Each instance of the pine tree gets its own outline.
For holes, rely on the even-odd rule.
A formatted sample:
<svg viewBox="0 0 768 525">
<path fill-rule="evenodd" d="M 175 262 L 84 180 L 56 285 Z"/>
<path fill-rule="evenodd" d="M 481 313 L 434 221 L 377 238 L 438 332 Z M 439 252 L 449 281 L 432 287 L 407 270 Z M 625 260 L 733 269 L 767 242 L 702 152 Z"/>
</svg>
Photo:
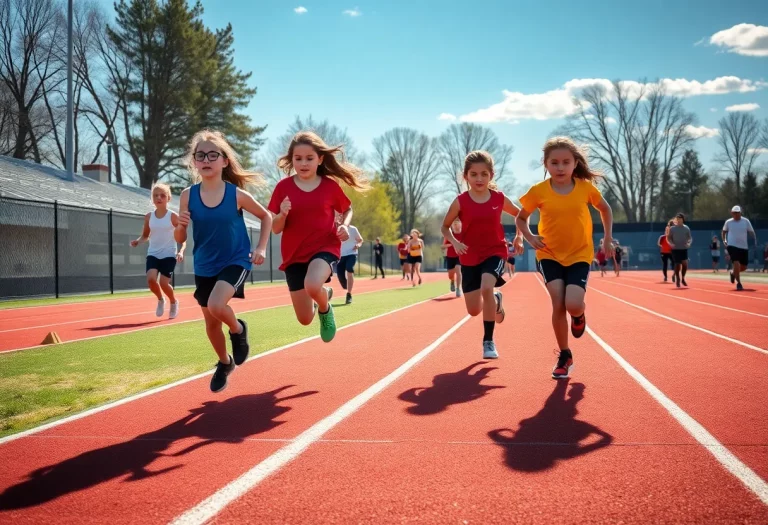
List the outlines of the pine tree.
<svg viewBox="0 0 768 525">
<path fill-rule="evenodd" d="M 678 198 L 677 203 L 682 211 L 688 216 L 692 218 L 694 215 L 694 205 L 697 197 L 707 185 L 708 177 L 704 171 L 703 166 L 699 160 L 697 153 L 693 150 L 687 150 L 684 154 L 680 165 L 676 171 L 671 190 L 673 197 Z"/>
<path fill-rule="evenodd" d="M 748 217 L 756 217 L 756 214 L 760 205 L 760 189 L 757 176 L 753 171 L 749 171 L 744 177 L 742 183 L 742 194 L 741 203 L 743 208 L 743 214 Z"/>
</svg>

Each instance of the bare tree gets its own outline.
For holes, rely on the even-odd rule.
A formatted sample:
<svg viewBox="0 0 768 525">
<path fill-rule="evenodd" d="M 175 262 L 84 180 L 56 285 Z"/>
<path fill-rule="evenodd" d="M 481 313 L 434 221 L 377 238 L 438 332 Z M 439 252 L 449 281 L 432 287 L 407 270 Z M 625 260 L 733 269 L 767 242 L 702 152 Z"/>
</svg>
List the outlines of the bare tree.
<svg viewBox="0 0 768 525">
<path fill-rule="evenodd" d="M 257 164 L 259 169 L 266 177 L 270 185 L 274 186 L 284 175 L 282 171 L 277 168 L 277 160 L 285 154 L 293 136 L 300 131 L 315 131 L 328 145 L 336 145 L 343 144 L 346 160 L 360 167 L 364 167 L 366 160 L 365 155 L 356 148 L 346 129 L 342 129 L 326 120 L 318 121 L 310 115 L 304 119 L 297 115 L 284 134 L 271 141 L 263 154 L 258 157 Z"/>
<path fill-rule="evenodd" d="M 42 121 L 38 118 L 43 114 L 37 111 L 36 105 L 43 97 L 45 86 L 60 73 L 61 62 L 56 55 L 58 48 L 57 43 L 63 39 L 63 24 L 53 0 L 0 0 L 0 36 L 2 43 L 0 54 L 0 80 L 6 87 L 14 102 L 15 122 L 13 157 L 18 158 L 27 158 L 31 155 L 36 162 L 41 162 L 40 140 L 50 129 L 49 121 L 44 117 Z"/>
<path fill-rule="evenodd" d="M 757 118 L 747 112 L 733 112 L 719 121 L 720 131 L 717 141 L 722 150 L 717 159 L 724 164 L 733 175 L 736 187 L 736 199 L 741 200 L 741 177 L 750 172 L 759 153 L 758 148 L 760 137 L 760 127 Z"/>
<path fill-rule="evenodd" d="M 399 209 L 403 231 L 410 230 L 415 224 L 417 212 L 423 208 L 430 196 L 428 192 L 440 174 L 438 163 L 438 152 L 434 141 L 424 134 L 410 128 L 393 128 L 373 141 L 375 162 L 382 176 L 382 180 L 390 184 L 396 194 L 393 200 Z"/>
<path fill-rule="evenodd" d="M 586 87 L 575 100 L 578 110 L 557 133 L 569 135 L 576 141 L 589 146 L 591 162 L 605 172 L 608 189 L 620 203 L 630 222 L 658 220 L 662 212 L 658 196 L 668 192 L 671 175 L 679 163 L 683 151 L 695 140 L 688 131 L 688 127 L 696 123 L 695 115 L 684 110 L 681 98 L 667 95 L 660 83 L 626 83 L 614 81 L 610 90 L 598 85 Z"/>
<path fill-rule="evenodd" d="M 463 189 L 463 180 L 461 176 L 463 169 L 464 159 L 469 152 L 476 150 L 486 150 L 493 156 L 495 167 L 495 180 L 502 179 L 509 170 L 509 163 L 514 147 L 500 144 L 497 136 L 491 129 L 472 123 L 462 123 L 460 124 L 453 124 L 438 137 L 436 144 L 438 152 L 438 161 L 442 174 L 454 184 L 457 193 L 461 193 Z"/>
</svg>

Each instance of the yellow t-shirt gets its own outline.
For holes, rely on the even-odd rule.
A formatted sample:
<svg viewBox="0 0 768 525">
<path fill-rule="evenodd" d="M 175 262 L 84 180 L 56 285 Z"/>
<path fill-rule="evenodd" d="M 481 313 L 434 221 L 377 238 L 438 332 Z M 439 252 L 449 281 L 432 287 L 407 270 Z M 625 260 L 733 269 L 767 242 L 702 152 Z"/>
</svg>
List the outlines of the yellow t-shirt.
<svg viewBox="0 0 768 525">
<path fill-rule="evenodd" d="M 565 196 L 554 192 L 549 178 L 532 186 L 525 195 L 519 199 L 524 209 L 531 214 L 537 207 L 540 211 L 540 221 L 538 225 L 538 233 L 542 238 L 547 248 L 536 251 L 537 260 L 548 259 L 554 260 L 565 266 L 579 262 L 591 263 L 594 256 L 594 249 L 592 237 L 593 227 L 588 205 L 597 206 L 603 197 L 600 190 L 588 180 L 574 179 L 575 185 L 572 191 Z"/>
</svg>

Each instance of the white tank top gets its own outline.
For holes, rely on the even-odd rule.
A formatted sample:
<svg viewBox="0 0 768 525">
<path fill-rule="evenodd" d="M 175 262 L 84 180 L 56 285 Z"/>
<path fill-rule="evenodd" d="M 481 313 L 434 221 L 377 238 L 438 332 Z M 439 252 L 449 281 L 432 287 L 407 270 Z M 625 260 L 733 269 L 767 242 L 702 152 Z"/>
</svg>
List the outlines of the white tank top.
<svg viewBox="0 0 768 525">
<path fill-rule="evenodd" d="M 150 229 L 149 246 L 147 256 L 153 256 L 159 259 L 175 257 L 177 252 L 177 244 L 174 238 L 174 227 L 171 220 L 172 212 L 168 209 L 165 215 L 162 219 L 156 217 L 155 211 L 150 213 L 149 225 Z"/>
</svg>

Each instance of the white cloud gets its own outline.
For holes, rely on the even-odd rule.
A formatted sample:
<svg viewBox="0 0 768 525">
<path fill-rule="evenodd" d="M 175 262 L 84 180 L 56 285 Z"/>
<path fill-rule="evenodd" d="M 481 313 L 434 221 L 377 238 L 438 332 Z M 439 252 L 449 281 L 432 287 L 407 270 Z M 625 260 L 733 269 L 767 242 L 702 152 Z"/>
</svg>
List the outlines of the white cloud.
<svg viewBox="0 0 768 525">
<path fill-rule="evenodd" d="M 301 6 L 294 8 L 294 12 L 301 15 L 302 14 L 307 13 L 308 11 L 305 7 Z"/>
<path fill-rule="evenodd" d="M 725 30 L 720 31 L 711 36 L 709 42 L 711 44 L 727 48 L 729 52 L 747 56 L 764 57 L 768 57 L 768 27 L 751 24 L 742 23 Z"/>
<path fill-rule="evenodd" d="M 616 124 L 617 122 L 615 118 L 611 117 L 607 117 L 606 116 L 605 121 L 607 124 Z"/>
<path fill-rule="evenodd" d="M 504 99 L 500 102 L 459 117 L 460 121 L 489 123 L 496 122 L 512 122 L 526 119 L 539 120 L 559 119 L 577 113 L 578 107 L 574 101 L 574 97 L 579 95 L 585 88 L 592 86 L 601 86 L 609 97 L 613 91 L 613 83 L 607 79 L 573 79 L 556 89 L 542 93 L 528 94 L 503 90 Z M 725 76 L 702 82 L 696 80 L 678 79 L 661 79 L 658 84 L 664 87 L 666 94 L 684 97 L 751 92 L 768 87 L 768 82 L 743 79 L 733 76 Z M 622 88 L 627 90 L 631 97 L 639 97 L 643 91 L 659 86 L 655 83 L 644 84 L 634 81 L 621 81 Z"/>
<path fill-rule="evenodd" d="M 438 116 L 438 120 L 453 121 L 454 121 L 458 118 L 454 115 L 449 113 L 442 113 Z"/>
<path fill-rule="evenodd" d="M 343 14 L 352 17 L 357 17 L 362 16 L 362 13 L 357 6 L 353 9 L 348 9 L 343 11 Z"/>
<path fill-rule="evenodd" d="M 714 113 L 718 111 L 718 108 L 712 107 L 711 109 L 710 107 L 710 112 L 713 112 Z"/>
<path fill-rule="evenodd" d="M 762 154 L 768 154 L 768 148 L 751 148 L 747 150 L 749 154 L 755 153 L 759 155 Z"/>
<path fill-rule="evenodd" d="M 729 112 L 735 112 L 740 111 L 745 112 L 752 111 L 756 110 L 760 108 L 759 104 L 755 103 L 747 103 L 743 104 L 732 105 L 727 107 L 724 109 Z"/>
<path fill-rule="evenodd" d="M 705 126 L 696 126 L 688 125 L 686 128 L 687 133 L 696 139 L 701 138 L 710 138 L 715 137 L 719 135 L 719 130 L 715 128 L 709 128 Z"/>
</svg>

